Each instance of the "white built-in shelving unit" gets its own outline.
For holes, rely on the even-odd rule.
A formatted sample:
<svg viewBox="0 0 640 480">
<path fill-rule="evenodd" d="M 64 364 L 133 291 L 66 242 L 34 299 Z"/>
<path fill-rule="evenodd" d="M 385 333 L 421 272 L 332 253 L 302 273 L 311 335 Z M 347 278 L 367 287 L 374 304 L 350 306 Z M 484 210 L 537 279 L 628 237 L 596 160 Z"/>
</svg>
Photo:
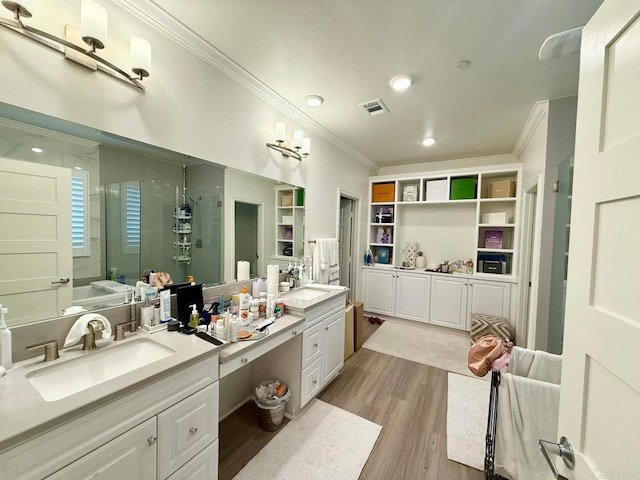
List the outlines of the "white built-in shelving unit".
<svg viewBox="0 0 640 480">
<path fill-rule="evenodd" d="M 497 273 L 485 273 L 482 267 L 493 261 L 504 262 L 504 271 L 499 274 L 514 279 L 517 273 L 519 206 L 518 189 L 521 179 L 521 170 L 519 166 L 506 165 L 481 169 L 464 169 L 426 173 L 414 175 L 380 176 L 370 178 L 370 191 L 369 232 L 368 245 L 372 252 L 377 266 L 402 266 L 402 249 L 405 241 L 417 241 L 422 245 L 430 245 L 430 251 L 445 251 L 448 243 L 461 245 L 459 257 L 446 258 L 451 261 L 471 257 L 474 263 L 474 275 L 497 278 Z M 425 254 L 429 262 L 445 260 L 432 256 L 428 250 Z M 430 235 L 423 234 L 421 239 L 421 227 L 425 233 L 429 228 Z M 416 225 L 416 218 L 420 219 L 421 225 Z M 495 191 L 501 185 L 502 192 Z"/>
<path fill-rule="evenodd" d="M 304 189 L 297 187 L 278 187 L 275 192 L 276 216 L 276 240 L 275 238 L 276 249 L 275 256 L 287 258 L 301 257 L 303 252 L 305 207 L 304 204 Z"/>
</svg>

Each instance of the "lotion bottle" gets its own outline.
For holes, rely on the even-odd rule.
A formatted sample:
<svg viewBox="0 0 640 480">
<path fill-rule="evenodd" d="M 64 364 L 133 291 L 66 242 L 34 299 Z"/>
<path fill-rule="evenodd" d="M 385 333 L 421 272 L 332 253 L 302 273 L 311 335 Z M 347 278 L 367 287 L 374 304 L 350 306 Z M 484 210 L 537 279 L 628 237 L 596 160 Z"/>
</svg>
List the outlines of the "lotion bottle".
<svg viewBox="0 0 640 480">
<path fill-rule="evenodd" d="M 1 304 L 0 305 L 0 365 L 9 371 L 12 365 L 12 346 L 11 331 L 8 329 L 5 318 L 5 314 L 8 313 L 8 309 Z"/>
</svg>

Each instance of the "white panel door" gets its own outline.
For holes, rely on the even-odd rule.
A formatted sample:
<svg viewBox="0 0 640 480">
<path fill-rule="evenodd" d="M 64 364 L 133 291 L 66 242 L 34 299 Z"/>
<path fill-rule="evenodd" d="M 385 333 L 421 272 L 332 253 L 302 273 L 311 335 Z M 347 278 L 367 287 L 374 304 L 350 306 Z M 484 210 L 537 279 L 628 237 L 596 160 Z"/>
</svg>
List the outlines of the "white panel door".
<svg viewBox="0 0 640 480">
<path fill-rule="evenodd" d="M 369 312 L 391 315 L 390 316 L 394 314 L 395 287 L 395 276 L 394 272 L 390 272 L 366 269 L 364 277 L 364 309 Z"/>
<path fill-rule="evenodd" d="M 576 466 L 572 471 L 556 456 L 552 457 L 561 474 L 571 479 L 631 479 L 640 476 L 640 368 L 640 294 L 638 276 L 640 263 L 640 120 L 640 0 L 606 0 L 583 30 L 577 119 L 575 159 L 561 393 L 558 436 L 566 436 L 573 446 L 576 456 Z"/>
<path fill-rule="evenodd" d="M 337 374 L 344 364 L 344 340 L 345 330 L 344 326 L 345 316 L 345 310 L 340 310 L 323 321 L 324 335 L 323 370 L 324 375 L 323 384 L 325 384 L 329 381 Z"/>
<path fill-rule="evenodd" d="M 429 321 L 429 299 L 430 295 L 431 279 L 429 275 L 413 275 L 400 273 L 396 275 L 395 294 L 395 316 L 401 318 L 412 320 L 425 323 Z"/>
<path fill-rule="evenodd" d="M 509 317 L 510 309 L 510 303 L 511 283 L 505 283 L 485 281 L 471 280 L 469 283 L 469 298 L 468 317 L 475 313 L 502 317 L 512 321 Z"/>
<path fill-rule="evenodd" d="M 466 315 L 467 309 L 467 280 L 453 277 L 435 276 L 432 276 L 430 311 L 430 323 L 437 325 L 465 330 L 467 327 Z"/>
<path fill-rule="evenodd" d="M 47 478 L 47 480 L 120 480 L 124 479 L 133 480 L 156 480 L 156 418 L 154 417 L 121 435 L 99 448 L 88 454 Z"/>
<path fill-rule="evenodd" d="M 71 196 L 71 173 L 70 169 L 0 158 L 0 303 L 8 307 L 10 325 L 24 323 L 30 320 L 60 316 L 64 308 L 71 306 L 73 298 L 72 285 Z M 66 283 L 58 283 L 62 277 L 70 278 Z"/>
</svg>

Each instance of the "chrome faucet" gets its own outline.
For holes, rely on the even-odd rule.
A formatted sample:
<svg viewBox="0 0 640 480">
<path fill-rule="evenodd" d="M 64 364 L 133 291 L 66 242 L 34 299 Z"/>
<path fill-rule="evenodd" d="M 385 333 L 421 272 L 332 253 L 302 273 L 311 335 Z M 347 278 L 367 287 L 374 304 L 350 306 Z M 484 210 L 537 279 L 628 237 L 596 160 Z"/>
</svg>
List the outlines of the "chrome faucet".
<svg viewBox="0 0 640 480">
<path fill-rule="evenodd" d="M 83 336 L 83 345 L 82 350 L 92 350 L 96 348 L 95 339 L 95 334 L 96 332 L 105 330 L 105 326 L 102 320 L 98 319 L 95 319 L 88 322 L 87 325 L 89 332 Z"/>
</svg>

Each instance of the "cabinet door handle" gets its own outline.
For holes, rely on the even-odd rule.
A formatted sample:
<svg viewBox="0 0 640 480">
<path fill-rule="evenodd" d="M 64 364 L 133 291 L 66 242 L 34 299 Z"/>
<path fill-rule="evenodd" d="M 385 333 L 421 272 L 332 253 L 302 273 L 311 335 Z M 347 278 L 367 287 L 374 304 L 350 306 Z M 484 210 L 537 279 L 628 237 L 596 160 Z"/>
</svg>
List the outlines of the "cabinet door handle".
<svg viewBox="0 0 640 480">
<path fill-rule="evenodd" d="M 325 330 L 328 331 L 329 329 L 328 325 L 326 328 L 325 326 Z"/>
<path fill-rule="evenodd" d="M 315 386 L 317 384 L 317 380 L 312 380 L 312 382 Z"/>
<path fill-rule="evenodd" d="M 157 437 L 153 436 L 149 436 L 147 439 L 148 446 L 152 446 L 156 443 L 157 439 Z"/>
<path fill-rule="evenodd" d="M 244 357 L 242 359 L 241 357 L 241 362 L 242 364 L 246 364 L 248 361 L 248 359 Z"/>
<path fill-rule="evenodd" d="M 194 435 L 198 432 L 198 428 L 196 427 L 191 427 L 189 430 L 189 432 L 193 435 Z"/>
<path fill-rule="evenodd" d="M 298 333 L 298 332 L 294 330 L 293 332 L 292 330 L 292 336 L 296 336 Z"/>
<path fill-rule="evenodd" d="M 313 346 L 315 348 L 319 347 L 318 346 L 318 343 L 314 343 Z"/>
</svg>

